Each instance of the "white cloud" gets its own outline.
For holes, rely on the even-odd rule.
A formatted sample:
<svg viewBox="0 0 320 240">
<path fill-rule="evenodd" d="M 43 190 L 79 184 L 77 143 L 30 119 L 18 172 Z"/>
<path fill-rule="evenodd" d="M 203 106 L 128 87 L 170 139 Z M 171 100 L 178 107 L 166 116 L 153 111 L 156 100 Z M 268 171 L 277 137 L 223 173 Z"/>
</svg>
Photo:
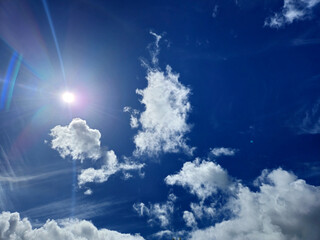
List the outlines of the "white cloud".
<svg viewBox="0 0 320 240">
<path fill-rule="evenodd" d="M 174 210 L 174 202 L 177 198 L 172 194 L 168 195 L 168 199 L 165 203 L 159 204 L 161 203 L 149 204 L 149 208 L 143 203 L 135 203 L 133 206 L 134 210 L 138 213 L 139 216 L 145 216 L 149 217 L 149 223 L 155 223 L 160 224 L 160 226 L 164 228 L 168 226 L 170 222 L 171 216 L 173 214 Z"/>
<path fill-rule="evenodd" d="M 210 206 L 206 206 L 202 203 L 204 202 L 199 202 L 201 203 L 192 203 L 191 202 L 190 207 L 194 215 L 197 219 L 203 219 L 204 217 L 209 218 L 213 218 L 216 214 L 215 204 L 213 203 L 210 204 Z"/>
<path fill-rule="evenodd" d="M 151 56 L 152 60 L 151 58 L 153 64 L 156 65 L 158 65 L 158 56 L 160 52 L 160 50 L 159 43 L 162 37 L 162 36 L 155 33 L 151 31 L 150 30 L 150 34 L 154 36 L 156 40 L 155 40 L 154 44 L 149 45 L 150 52 Z"/>
<path fill-rule="evenodd" d="M 61 157 L 71 156 L 73 160 L 80 160 L 82 161 L 87 158 L 95 160 L 104 156 L 104 162 L 99 169 L 92 168 L 92 167 L 82 170 L 78 177 L 78 184 L 80 187 L 87 183 L 102 183 L 107 181 L 111 175 L 115 174 L 120 171 L 122 171 L 126 180 L 132 176 L 126 171 L 141 170 L 145 164 L 135 163 L 126 158 L 124 162 L 119 162 L 117 157 L 113 150 L 107 151 L 103 150 L 100 145 L 100 141 L 101 135 L 99 131 L 95 129 L 91 129 L 84 120 L 75 117 L 68 126 L 57 126 L 52 129 L 50 134 L 53 138 L 51 142 L 52 148 L 58 151 Z M 88 190 L 84 193 L 88 195 L 92 194 L 92 190 Z M 131 108 L 125 108 L 124 111 L 131 111 Z"/>
<path fill-rule="evenodd" d="M 188 98 L 190 91 L 190 89 L 184 86 L 178 81 L 179 75 L 172 72 L 171 67 L 167 66 L 166 73 L 156 69 L 149 69 L 147 77 L 148 85 L 144 90 L 137 90 L 137 93 L 142 96 L 141 103 L 145 105 L 145 111 L 140 114 L 139 121 L 142 127 L 134 138 L 136 149 L 135 153 L 139 155 L 142 154 L 155 155 L 161 152 L 177 152 L 182 149 L 188 152 L 192 151 L 186 143 L 185 134 L 190 131 L 190 125 L 188 125 L 186 121 L 191 108 Z"/>
<path fill-rule="evenodd" d="M 186 142 L 185 134 L 189 132 L 191 127 L 187 122 L 188 115 L 191 109 L 188 99 L 190 93 L 190 89 L 179 82 L 179 74 L 173 72 L 170 66 L 166 66 L 166 71 L 162 71 L 158 66 L 159 43 L 161 36 L 154 33 L 150 32 L 156 39 L 151 50 L 152 60 L 154 67 L 150 67 L 147 63 L 143 64 L 147 67 L 147 75 L 146 77 L 148 84 L 145 89 L 137 89 L 136 92 L 143 98 L 139 101 L 145 106 L 145 110 L 141 113 L 136 110 L 133 110 L 129 107 L 125 107 L 123 111 L 131 113 L 130 123 L 131 127 L 135 128 L 141 126 L 134 138 L 134 142 L 136 146 L 135 156 L 144 154 L 151 155 L 157 155 L 162 152 L 167 153 L 177 152 L 181 150 L 191 154 L 193 149 L 188 146 Z"/>
<path fill-rule="evenodd" d="M 319 134 L 320 132 L 320 116 L 319 118 L 320 112 L 320 99 L 318 99 L 311 109 L 308 109 L 308 110 L 304 112 L 304 117 L 302 121 L 299 126 L 299 133 L 304 134 Z"/>
<path fill-rule="evenodd" d="M 284 0 L 282 11 L 274 14 L 274 15 L 270 17 L 265 20 L 265 25 L 270 27 L 277 28 L 283 27 L 284 25 L 289 24 L 290 24 L 295 21 L 302 20 L 308 17 L 312 14 L 312 10 L 320 1 L 320 0 Z"/>
<path fill-rule="evenodd" d="M 211 151 L 212 154 L 217 157 L 224 156 L 234 156 L 237 151 L 236 149 L 221 147 L 219 148 L 213 148 Z"/>
<path fill-rule="evenodd" d="M 161 231 L 160 231 L 152 235 L 152 237 L 160 239 L 166 238 L 170 239 L 173 235 L 174 233 L 172 231 L 168 230 L 163 230 Z"/>
<path fill-rule="evenodd" d="M 218 14 L 219 6 L 217 5 L 215 5 L 213 9 L 212 16 L 214 18 L 216 18 Z"/>
<path fill-rule="evenodd" d="M 194 216 L 192 212 L 186 211 L 184 211 L 183 216 L 183 218 L 185 222 L 188 227 L 195 228 L 197 225 L 197 223 Z"/>
<path fill-rule="evenodd" d="M 92 189 L 88 188 L 90 189 L 88 189 L 83 193 L 86 195 L 92 195 L 93 192 Z"/>
<path fill-rule="evenodd" d="M 320 201 L 320 188 L 308 184 L 303 180 L 299 179 L 293 174 L 281 169 L 278 169 L 271 172 L 264 171 L 255 183 L 259 185 L 259 191 L 255 192 L 251 191 L 250 189 L 239 184 L 235 197 L 230 197 L 229 201 L 225 207 L 231 211 L 233 217 L 216 224 L 213 226 L 205 229 L 193 231 L 190 235 L 190 239 L 195 240 L 214 239 L 218 240 L 229 239 L 240 240 L 244 239 L 251 240 L 261 239 L 288 240 L 315 240 L 320 239 Z"/>
<path fill-rule="evenodd" d="M 101 133 L 96 129 L 92 129 L 87 125 L 86 121 L 79 118 L 74 118 L 68 126 L 63 126 L 59 125 L 55 127 L 51 130 L 50 136 L 52 136 L 51 147 L 59 152 L 60 156 L 64 158 L 68 156 L 71 156 L 73 160 L 82 160 L 88 158 L 96 160 L 101 157 L 100 144 Z"/>
<path fill-rule="evenodd" d="M 179 173 L 172 175 L 167 176 L 165 179 L 166 184 L 171 185 L 181 185 L 181 186 L 189 189 L 191 193 L 196 195 L 203 200 L 210 196 L 214 193 L 216 193 L 218 189 L 226 190 L 230 187 L 232 182 L 230 180 L 227 172 L 219 165 L 213 162 L 203 160 L 203 162 L 198 158 L 192 162 L 186 162 L 183 166 Z"/>
<path fill-rule="evenodd" d="M 25 218 L 21 220 L 19 213 L 2 212 L 0 215 L 0 239 L 13 240 L 50 240 L 54 239 L 65 240 L 81 240 L 85 239 L 90 240 L 140 240 L 144 239 L 141 236 L 137 235 L 124 234 L 106 229 L 102 229 L 98 230 L 92 223 L 84 220 L 64 220 L 59 224 L 54 220 L 49 220 L 42 226 L 38 228 L 33 228 L 29 220 Z"/>
<path fill-rule="evenodd" d="M 93 183 L 91 182 L 101 183 L 106 182 L 109 178 L 112 175 L 120 171 L 125 171 L 140 170 L 144 167 L 144 164 L 139 164 L 131 162 L 128 161 L 123 163 L 119 163 L 116 154 L 111 150 L 106 152 L 105 161 L 105 162 L 100 169 L 89 168 L 87 169 L 82 170 L 79 176 L 78 177 L 78 185 L 81 186 L 87 183 Z M 127 176 L 129 175 L 125 175 L 125 177 Z"/>
<path fill-rule="evenodd" d="M 124 107 L 123 111 L 126 112 L 130 113 L 130 124 L 131 128 L 138 128 L 139 126 L 139 122 L 137 117 L 139 113 L 139 111 L 135 109 L 130 109 L 132 108 L 127 106 L 125 107 Z"/>
</svg>

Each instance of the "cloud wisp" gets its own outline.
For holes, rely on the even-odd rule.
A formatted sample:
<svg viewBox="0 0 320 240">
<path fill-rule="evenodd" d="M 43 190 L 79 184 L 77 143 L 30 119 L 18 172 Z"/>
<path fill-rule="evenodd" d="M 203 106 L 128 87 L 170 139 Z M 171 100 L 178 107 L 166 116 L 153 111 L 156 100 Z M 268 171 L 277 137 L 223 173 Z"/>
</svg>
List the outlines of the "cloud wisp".
<svg viewBox="0 0 320 240">
<path fill-rule="evenodd" d="M 312 15 L 312 11 L 314 7 L 320 3 L 320 0 L 284 0 L 283 6 L 281 12 L 277 12 L 272 16 L 268 17 L 265 21 L 265 26 L 268 26 L 272 28 L 280 28 L 295 21 L 303 20 L 310 17 Z"/>
<path fill-rule="evenodd" d="M 170 223 L 171 217 L 174 211 L 174 203 L 176 199 L 176 197 L 174 194 L 170 194 L 167 201 L 166 202 L 161 204 L 162 203 L 149 204 L 149 208 L 143 203 L 135 203 L 133 206 L 134 210 L 138 213 L 139 216 L 146 216 L 150 219 L 147 221 L 151 224 L 155 224 L 153 223 L 159 224 L 162 228 L 166 228 Z"/>
<path fill-rule="evenodd" d="M 105 161 L 105 162 L 101 167 L 100 169 L 89 168 L 87 169 L 82 170 L 79 176 L 78 177 L 78 186 L 82 186 L 87 183 L 93 183 L 91 182 L 99 183 L 106 182 L 110 176 L 120 171 L 124 171 L 141 170 L 144 166 L 144 164 L 139 164 L 131 162 L 119 163 L 117 157 L 114 152 L 114 151 L 111 150 L 106 152 Z M 90 196 L 89 192 L 86 193 Z"/>
</svg>

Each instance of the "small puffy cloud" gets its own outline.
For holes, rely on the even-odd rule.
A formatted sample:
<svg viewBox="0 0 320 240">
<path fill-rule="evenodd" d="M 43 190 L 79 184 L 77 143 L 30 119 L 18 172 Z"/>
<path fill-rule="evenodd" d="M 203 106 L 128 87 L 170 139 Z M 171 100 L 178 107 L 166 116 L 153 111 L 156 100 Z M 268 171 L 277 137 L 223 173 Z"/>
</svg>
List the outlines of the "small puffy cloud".
<svg viewBox="0 0 320 240">
<path fill-rule="evenodd" d="M 184 211 L 183 216 L 183 218 L 186 224 L 186 226 L 193 228 L 195 228 L 197 225 L 197 223 L 194 216 L 192 212 L 186 211 Z"/>
<path fill-rule="evenodd" d="M 116 154 L 111 150 L 106 152 L 105 161 L 105 162 L 101 167 L 100 169 L 89 168 L 82 170 L 79 176 L 78 177 L 78 185 L 81 186 L 87 183 L 90 183 L 94 182 L 99 183 L 106 182 L 109 178 L 112 175 L 120 171 L 127 172 L 125 171 L 140 170 L 144 167 L 144 164 L 139 164 L 131 162 L 128 161 L 123 163 L 119 163 Z M 125 174 L 125 176 L 129 176 L 127 175 Z"/>
<path fill-rule="evenodd" d="M 92 129 L 87 125 L 86 121 L 79 118 L 74 118 L 69 125 L 65 126 L 59 125 L 51 129 L 50 137 L 52 137 L 51 146 L 53 149 L 57 150 L 62 158 L 69 156 L 74 160 L 83 160 L 87 158 L 96 160 L 101 157 L 100 144 L 101 133 L 96 129 Z"/>
<path fill-rule="evenodd" d="M 191 193 L 196 195 L 203 200 L 210 196 L 214 193 L 216 193 L 218 189 L 226 190 L 230 187 L 232 182 L 229 177 L 227 172 L 219 165 L 213 162 L 204 160 L 202 161 L 198 158 L 192 162 L 186 162 L 183 166 L 179 173 L 172 175 L 167 176 L 165 179 L 166 184 L 171 185 L 179 185 L 190 190 Z"/>
<path fill-rule="evenodd" d="M 29 220 L 25 218 L 21 220 L 19 213 L 2 212 L 0 215 L 0 239 L 13 240 L 50 240 L 54 239 L 65 240 L 80 240 L 84 239 L 89 240 L 143 240 L 142 236 L 136 235 L 124 234 L 106 229 L 97 229 L 91 222 L 83 220 L 63 220 L 60 225 L 54 220 L 49 220 L 42 226 L 38 228 L 33 228 Z"/>
<path fill-rule="evenodd" d="M 170 222 L 171 216 L 173 214 L 174 210 L 174 202 L 177 198 L 172 194 L 170 194 L 167 201 L 165 203 L 159 204 L 161 203 L 149 204 L 149 208 L 143 203 L 135 203 L 133 206 L 134 210 L 138 213 L 139 216 L 147 216 L 149 219 L 148 223 L 156 223 L 160 224 L 160 226 L 164 228 L 168 226 Z"/>
<path fill-rule="evenodd" d="M 130 109 L 132 108 L 127 106 L 125 107 L 124 107 L 123 111 L 126 112 L 130 113 L 130 124 L 131 128 L 138 128 L 139 126 L 139 121 L 137 117 L 139 113 L 139 111 L 135 109 Z"/>
<path fill-rule="evenodd" d="M 93 191 L 91 189 L 87 189 L 84 193 L 86 195 L 92 195 Z"/>
<path fill-rule="evenodd" d="M 211 151 L 211 152 L 215 157 L 226 156 L 234 156 L 237 151 L 236 149 L 221 147 L 219 148 L 213 148 Z"/>
<path fill-rule="evenodd" d="M 295 21 L 302 20 L 308 17 L 312 14 L 312 10 L 320 1 L 320 0 L 284 0 L 282 11 L 276 13 L 272 16 L 266 19 L 265 24 L 265 26 L 268 26 L 274 28 L 278 28 L 282 27 L 287 24 L 290 24 Z"/>
<path fill-rule="evenodd" d="M 197 240 L 214 239 L 218 240 L 231 239 L 240 240 L 245 239 L 249 240 L 264 239 L 287 240 L 291 239 L 298 240 L 315 240 L 320 239 L 320 201 L 320 187 L 307 184 L 304 180 L 299 179 L 293 174 L 281 169 L 277 169 L 273 171 L 264 171 L 260 177 L 255 182 L 259 187 L 259 191 L 255 192 L 246 187 L 239 184 L 235 196 L 231 196 L 225 207 L 232 213 L 232 217 L 205 229 L 193 231 L 190 235 L 190 240 Z"/>
</svg>

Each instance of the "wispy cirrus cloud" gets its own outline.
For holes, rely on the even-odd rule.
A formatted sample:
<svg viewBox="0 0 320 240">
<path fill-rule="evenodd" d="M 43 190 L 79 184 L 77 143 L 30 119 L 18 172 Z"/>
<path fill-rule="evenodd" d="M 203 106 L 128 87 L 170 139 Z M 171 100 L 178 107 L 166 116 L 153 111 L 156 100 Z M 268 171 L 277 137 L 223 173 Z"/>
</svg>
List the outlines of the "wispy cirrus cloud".
<svg viewBox="0 0 320 240">
<path fill-rule="evenodd" d="M 279 12 L 274 13 L 274 15 L 269 17 L 265 20 L 265 26 L 268 26 L 272 28 L 280 28 L 295 21 L 303 20 L 311 16 L 313 8 L 320 3 L 320 0 L 284 0 L 283 6 L 281 11 Z"/>
<path fill-rule="evenodd" d="M 302 113 L 298 114 L 298 115 L 300 122 L 297 127 L 298 127 L 298 133 L 301 134 L 319 134 L 320 132 L 320 99 L 319 99 L 308 109 L 301 109 Z"/>
</svg>

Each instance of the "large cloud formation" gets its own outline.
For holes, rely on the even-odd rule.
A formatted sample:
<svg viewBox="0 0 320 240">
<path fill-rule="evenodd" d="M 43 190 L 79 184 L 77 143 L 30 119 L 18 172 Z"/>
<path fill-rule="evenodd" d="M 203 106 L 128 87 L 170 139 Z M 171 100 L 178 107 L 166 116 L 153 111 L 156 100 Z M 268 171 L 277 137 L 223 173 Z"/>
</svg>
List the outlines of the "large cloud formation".
<svg viewBox="0 0 320 240">
<path fill-rule="evenodd" d="M 156 39 L 152 49 L 150 49 L 154 67 L 151 67 L 146 64 L 147 70 L 147 76 L 148 86 L 144 89 L 137 89 L 136 92 L 143 98 L 139 101 L 145 106 L 145 110 L 141 113 L 136 110 L 131 111 L 130 107 L 125 107 L 123 111 L 132 112 L 130 122 L 131 127 L 137 128 L 140 124 L 141 128 L 133 139 L 136 146 L 135 154 L 138 155 L 146 154 L 151 155 L 156 155 L 162 152 L 166 153 L 171 152 L 178 152 L 180 149 L 191 154 L 193 149 L 186 144 L 185 134 L 189 132 L 191 127 L 187 122 L 188 113 L 190 112 L 191 106 L 188 100 L 190 89 L 179 82 L 179 74 L 173 72 L 170 66 L 166 66 L 166 71 L 162 71 L 157 65 L 158 61 L 157 55 L 159 54 L 159 43 L 161 36 L 151 32 Z"/>
<path fill-rule="evenodd" d="M 124 234 L 106 229 L 102 229 L 98 230 L 91 222 L 83 220 L 64 220 L 59 224 L 53 220 L 49 220 L 42 226 L 38 228 L 33 228 L 29 220 L 25 218 L 21 220 L 19 213 L 4 212 L 0 214 L 0 239 L 11 240 L 50 240 L 54 239 L 65 240 L 134 240 L 143 240 L 142 236 L 136 235 Z"/>
<path fill-rule="evenodd" d="M 287 24 L 290 24 L 295 21 L 302 20 L 308 17 L 312 14 L 312 10 L 319 2 L 320 4 L 320 0 L 284 0 L 282 11 L 274 14 L 274 15 L 266 19 L 265 24 L 267 26 L 274 28 L 278 28 L 282 27 Z"/>
<path fill-rule="evenodd" d="M 74 160 L 83 160 L 87 158 L 92 159 L 97 159 L 101 157 L 100 144 L 101 133 L 96 129 L 92 129 L 87 125 L 86 121 L 79 118 L 74 118 L 69 125 L 65 126 L 58 125 L 54 127 L 51 131 L 50 136 L 53 138 L 51 142 L 53 149 L 57 150 L 62 158 L 69 156 Z"/>
<path fill-rule="evenodd" d="M 244 239 L 249 240 L 263 239 L 274 240 L 316 240 L 320 239 L 320 188 L 308 184 L 303 180 L 299 179 L 293 174 L 281 169 L 277 169 L 270 172 L 264 171 L 261 176 L 257 179 L 256 183 L 260 190 L 255 192 L 244 186 L 239 184 L 235 196 L 230 197 L 226 207 L 232 214 L 231 218 L 223 221 L 205 229 L 193 231 L 190 235 L 190 240 L 204 240 L 208 239 L 223 240 L 227 239 L 242 240 Z"/>
</svg>

